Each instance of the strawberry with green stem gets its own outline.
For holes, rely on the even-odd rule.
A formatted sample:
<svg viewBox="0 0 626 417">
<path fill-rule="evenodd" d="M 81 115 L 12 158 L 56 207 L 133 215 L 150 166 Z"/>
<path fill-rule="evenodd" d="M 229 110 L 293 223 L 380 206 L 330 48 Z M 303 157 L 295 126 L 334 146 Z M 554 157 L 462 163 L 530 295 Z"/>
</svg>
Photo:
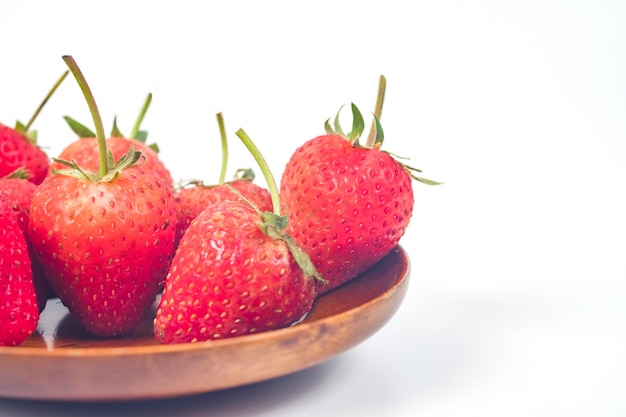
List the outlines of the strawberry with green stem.
<svg viewBox="0 0 626 417">
<path fill-rule="evenodd" d="M 154 301 L 166 275 L 173 253 L 176 219 L 172 191 L 166 181 L 138 163 L 143 156 L 131 146 L 127 154 L 113 162 L 108 156 L 107 143 L 97 105 L 81 71 L 71 56 L 63 56 L 64 60 L 75 77 L 88 104 L 94 121 L 99 149 L 100 161 L 97 171 L 91 171 L 69 161 L 57 161 L 64 165 L 65 169 L 54 170 L 37 189 L 31 204 L 29 224 L 29 237 L 54 291 L 80 323 L 91 333 L 104 337 L 120 335 L 130 332 L 140 321 Z"/>
<path fill-rule="evenodd" d="M 328 281 L 328 285 L 320 286 L 320 293 L 330 291 L 370 268 L 393 249 L 405 232 L 412 215 L 414 203 L 412 180 L 431 185 L 439 184 L 417 175 L 421 171 L 405 164 L 389 153 L 381 149 L 384 137 L 379 118 L 381 113 L 386 83 L 385 78 L 381 76 L 378 96 L 372 131 L 365 144 L 361 144 L 360 139 L 365 127 L 362 115 L 356 106 L 352 104 L 353 125 L 350 132 L 344 133 L 339 122 L 339 112 L 331 125 L 330 118 L 325 124 L 327 133 L 307 141 L 295 151 L 287 163 L 281 179 L 281 196 L 284 212 L 289 214 L 290 220 L 286 230 L 310 256 L 313 263 Z"/>
<path fill-rule="evenodd" d="M 154 322 L 154 337 L 163 344 L 194 342 L 241 336 L 289 326 L 301 319 L 311 308 L 316 298 L 316 281 L 322 280 L 307 256 L 284 231 L 289 217 L 282 216 L 278 189 L 267 164 L 256 147 L 242 129 L 236 133 L 257 161 L 268 183 L 272 201 L 273 212 L 262 212 L 242 195 L 238 200 L 226 201 L 207 207 L 191 223 L 182 238 L 170 268 Z"/>
<path fill-rule="evenodd" d="M 173 180 L 171 174 L 159 156 L 159 147 L 155 144 L 147 144 L 148 131 L 139 129 L 152 100 L 152 94 L 148 93 L 129 135 L 124 135 L 120 130 L 117 123 L 117 117 L 114 118 L 113 126 L 107 141 L 107 147 L 109 155 L 108 165 L 112 166 L 113 161 L 127 154 L 132 144 L 135 150 L 140 151 L 144 158 L 143 167 L 155 171 L 173 187 Z M 72 130 L 79 138 L 65 147 L 57 157 L 57 159 L 72 161 L 87 169 L 96 170 L 100 163 L 100 149 L 96 134 L 92 130 L 69 116 L 63 116 Z M 62 164 L 52 161 L 51 169 L 60 169 Z"/>
<path fill-rule="evenodd" d="M 226 183 L 226 176 L 228 160 L 228 143 L 224 125 L 223 115 L 219 112 L 216 116 L 220 133 L 222 149 L 222 160 L 220 174 L 218 183 L 208 185 L 200 181 L 193 181 L 175 191 L 175 201 L 177 209 L 177 224 L 176 247 L 192 220 L 204 210 L 207 206 L 216 204 L 226 200 L 235 200 L 239 198 L 230 187 L 234 188 L 248 199 L 262 211 L 268 211 L 272 209 L 271 195 L 267 189 L 254 183 L 254 172 L 250 169 L 238 169 L 233 179 Z"/>
<path fill-rule="evenodd" d="M 24 124 L 18 121 L 16 122 L 15 129 L 0 123 L 0 177 L 7 176 L 18 169 L 22 169 L 27 173 L 29 181 L 39 185 L 48 173 L 50 162 L 48 156 L 37 144 L 37 132 L 30 129 L 38 115 L 70 71 L 66 71 L 56 82 L 40 104 L 28 122 Z"/>
</svg>

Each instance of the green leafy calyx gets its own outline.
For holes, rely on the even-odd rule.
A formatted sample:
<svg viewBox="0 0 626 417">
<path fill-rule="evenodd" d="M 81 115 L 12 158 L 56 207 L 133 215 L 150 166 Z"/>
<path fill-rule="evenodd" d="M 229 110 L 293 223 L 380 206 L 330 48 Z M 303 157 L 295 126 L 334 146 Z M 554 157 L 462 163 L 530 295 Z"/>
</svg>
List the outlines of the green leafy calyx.
<svg viewBox="0 0 626 417">
<path fill-rule="evenodd" d="M 354 147 L 365 147 L 360 144 L 360 139 L 365 129 L 364 119 L 361 112 L 355 104 L 351 102 L 352 122 L 352 129 L 347 133 L 345 134 L 340 122 L 340 116 L 344 106 L 341 106 L 334 119 L 331 126 L 331 118 L 327 119 L 324 124 L 326 133 L 339 135 L 344 137 L 350 141 Z M 384 139 L 384 134 L 381 123 L 375 113 L 373 116 L 376 134 L 375 135 L 375 141 L 373 147 L 380 148 Z"/>
<path fill-rule="evenodd" d="M 129 135 L 128 136 L 123 133 L 119 127 L 117 121 L 117 116 L 114 116 L 113 125 L 110 133 L 110 137 L 116 137 L 134 139 L 144 144 L 147 142 L 148 132 L 145 130 L 140 130 L 140 127 L 152 99 L 152 94 L 149 93 L 145 101 Z M 93 138 L 97 136 L 91 129 L 69 116 L 63 116 L 63 117 L 70 128 L 79 138 Z M 147 145 L 158 154 L 160 150 L 156 143 Z"/>
<path fill-rule="evenodd" d="M 325 130 L 327 134 L 333 134 L 345 137 L 355 147 L 379 150 L 386 153 L 399 163 L 410 177 L 415 180 L 428 185 L 438 185 L 442 183 L 419 176 L 415 174 L 423 171 L 403 163 L 401 158 L 388 152 L 381 150 L 384 139 L 384 132 L 380 120 L 385 95 L 386 85 L 386 79 L 382 74 L 380 77 L 377 99 L 371 129 L 368 137 L 364 145 L 360 144 L 360 139 L 364 131 L 365 126 L 362 114 L 355 104 L 351 102 L 352 120 L 352 127 L 349 133 L 344 133 L 340 121 L 340 114 L 344 107 L 342 105 L 331 124 L 331 118 L 327 119 L 324 124 Z"/>
<path fill-rule="evenodd" d="M 132 142 L 128 152 L 116 161 L 114 161 L 113 154 L 109 151 L 107 155 L 107 170 L 105 174 L 101 176 L 98 172 L 89 171 L 82 168 L 74 161 L 69 161 L 57 158 L 51 158 L 56 162 L 68 168 L 65 169 L 53 169 L 52 174 L 63 175 L 86 180 L 92 182 L 110 182 L 118 178 L 120 174 L 123 170 L 135 165 L 145 159 L 141 152 L 134 149 Z"/>
</svg>

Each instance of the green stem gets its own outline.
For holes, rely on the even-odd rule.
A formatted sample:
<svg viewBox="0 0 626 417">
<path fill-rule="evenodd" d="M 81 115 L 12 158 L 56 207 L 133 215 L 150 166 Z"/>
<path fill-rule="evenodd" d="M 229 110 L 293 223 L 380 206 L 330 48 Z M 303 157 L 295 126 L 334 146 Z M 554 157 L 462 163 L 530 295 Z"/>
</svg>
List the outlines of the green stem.
<svg viewBox="0 0 626 417">
<path fill-rule="evenodd" d="M 222 155 L 221 170 L 219 178 L 219 184 L 224 184 L 227 170 L 228 156 L 228 146 L 227 139 L 223 117 L 221 112 L 216 115 L 218 123 L 220 133 L 222 149 Z"/>
<path fill-rule="evenodd" d="M 379 86 L 377 95 L 377 99 L 375 108 L 374 115 L 380 120 L 382 113 L 386 88 L 386 78 L 382 74 L 379 79 Z M 366 143 L 366 147 L 371 148 L 373 147 L 375 142 L 376 136 L 376 123 L 377 122 L 373 121 Z"/>
<path fill-rule="evenodd" d="M 152 99 L 152 94 L 150 93 L 149 92 L 140 111 L 140 113 L 130 133 L 129 138 L 135 138 L 135 137 L 139 131 L 141 124 L 142 123 L 144 118 Z"/>
<path fill-rule="evenodd" d="M 65 71 L 61 77 L 57 81 L 53 86 L 30 119 L 27 123 L 24 128 L 24 132 L 28 132 L 28 131 L 35 120 L 45 105 L 66 77 L 70 71 Z"/>
<path fill-rule="evenodd" d="M 241 128 L 235 133 L 242 141 L 246 147 L 250 152 L 259 166 L 263 174 L 268 186 L 272 201 L 274 214 L 281 217 L 281 211 L 279 193 L 276 182 L 266 161 L 256 146 L 245 132 Z"/>
<path fill-rule="evenodd" d="M 83 94 L 88 104 L 94 123 L 96 131 L 96 137 L 99 145 L 100 159 L 100 164 L 98 174 L 100 178 L 104 177 L 108 172 L 107 159 L 107 153 L 106 140 L 102 121 L 96 102 L 83 74 L 72 56 L 66 55 L 62 57 L 62 58 L 76 79 Z"/>
</svg>

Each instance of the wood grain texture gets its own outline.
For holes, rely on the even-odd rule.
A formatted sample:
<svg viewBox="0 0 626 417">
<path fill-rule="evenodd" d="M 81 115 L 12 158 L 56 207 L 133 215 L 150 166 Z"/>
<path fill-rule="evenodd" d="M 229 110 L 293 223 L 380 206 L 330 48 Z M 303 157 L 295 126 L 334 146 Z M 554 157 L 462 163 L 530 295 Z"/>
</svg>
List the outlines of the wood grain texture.
<svg viewBox="0 0 626 417">
<path fill-rule="evenodd" d="M 118 338 L 97 338 L 83 330 L 57 299 L 49 299 L 35 334 L 19 347 L 0 347 L 0 396 L 16 398 L 73 401 L 113 401 L 174 397 L 235 387 L 278 377 L 314 366 L 359 344 L 376 332 L 394 315 L 404 298 L 408 286 L 410 267 L 407 253 L 398 247 L 368 271 L 343 286 L 321 296 L 305 320 L 292 327 L 229 339 L 178 345 L 161 345 L 154 339 L 152 331 L 154 307 L 132 334 Z"/>
</svg>

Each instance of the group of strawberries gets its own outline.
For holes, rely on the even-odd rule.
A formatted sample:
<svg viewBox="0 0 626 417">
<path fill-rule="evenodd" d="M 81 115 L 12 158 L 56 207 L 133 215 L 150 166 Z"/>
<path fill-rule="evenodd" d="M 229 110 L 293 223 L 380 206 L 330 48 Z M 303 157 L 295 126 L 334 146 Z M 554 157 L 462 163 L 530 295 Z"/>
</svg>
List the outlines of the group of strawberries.
<svg viewBox="0 0 626 417">
<path fill-rule="evenodd" d="M 16 346 L 32 335 L 49 296 L 58 297 L 85 329 L 100 338 L 131 333 L 160 295 L 154 323 L 154 337 L 164 344 L 203 341 L 261 332 L 296 324 L 312 307 L 318 296 L 347 282 L 374 265 L 397 245 L 411 218 L 414 203 L 412 180 L 437 184 L 414 174 L 420 171 L 399 162 L 381 148 L 383 136 L 379 120 L 384 92 L 384 76 L 381 80 L 377 106 L 369 138 L 361 144 L 364 121 L 357 107 L 352 105 L 353 124 L 351 132 L 343 133 L 337 117 L 326 122 L 326 133 L 308 141 L 297 148 L 283 170 L 279 187 L 255 143 L 240 129 L 235 133 L 255 158 L 268 186 L 257 186 L 248 171 L 239 171 L 235 179 L 208 186 L 199 182 L 178 186 L 154 149 L 144 143 L 146 134 L 137 127 L 125 137 L 116 127 L 106 139 L 96 103 L 81 71 L 71 56 L 62 57 L 69 69 L 57 82 L 44 103 L 69 72 L 73 74 L 92 113 L 95 133 L 67 117 L 68 124 L 80 136 L 52 160 L 34 142 L 30 123 L 0 128 L 0 346 Z M 223 119 L 217 114 L 224 147 L 225 141 Z"/>
</svg>

